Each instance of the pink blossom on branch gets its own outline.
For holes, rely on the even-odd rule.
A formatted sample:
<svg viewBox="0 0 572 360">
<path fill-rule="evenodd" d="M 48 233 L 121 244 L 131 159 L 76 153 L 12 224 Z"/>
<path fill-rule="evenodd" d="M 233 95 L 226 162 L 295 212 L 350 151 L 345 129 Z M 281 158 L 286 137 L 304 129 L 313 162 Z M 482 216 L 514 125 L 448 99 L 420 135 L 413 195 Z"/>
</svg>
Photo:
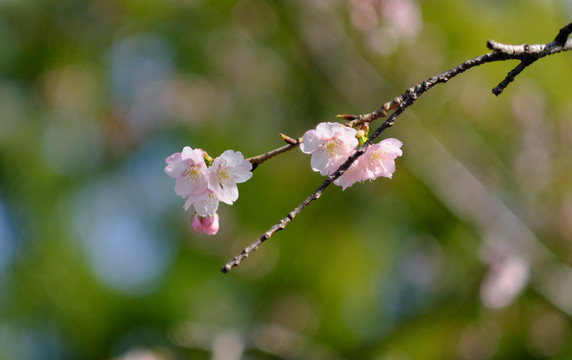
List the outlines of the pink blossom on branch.
<svg viewBox="0 0 572 360">
<path fill-rule="evenodd" d="M 364 155 L 364 161 L 366 161 L 365 168 L 367 179 L 373 180 L 381 176 L 381 177 L 392 178 L 392 175 L 395 171 L 395 159 L 403 154 L 401 148 L 403 144 L 401 141 L 393 138 L 389 138 L 369 147 Z"/>
<path fill-rule="evenodd" d="M 241 152 L 235 152 L 231 150 L 227 150 L 218 157 L 214 159 L 212 166 L 208 168 L 208 186 L 210 190 L 214 192 L 219 200 L 228 204 L 231 204 L 238 199 L 238 192 L 237 183 L 241 183 L 246 181 L 252 177 L 252 165 L 249 161 L 245 160 Z"/>
<path fill-rule="evenodd" d="M 311 160 L 311 165 L 313 170 L 318 172 L 322 175 L 330 175 L 347 159 L 358 145 L 358 141 L 356 138 L 357 130 L 337 123 L 328 122 L 330 123 L 321 123 L 314 129 L 307 131 L 303 136 L 303 142 L 299 145 L 302 152 L 312 155 Z"/>
<path fill-rule="evenodd" d="M 166 159 L 167 165 L 164 170 L 169 176 L 176 179 L 175 188 L 175 193 L 181 197 L 185 198 L 194 193 L 203 193 L 207 188 L 207 168 L 203 157 L 205 152 L 200 149 L 195 149 L 185 146 L 181 153 L 175 153 Z"/>
<path fill-rule="evenodd" d="M 175 186 L 175 193 L 185 199 L 184 209 L 189 210 L 193 205 L 194 211 L 191 221 L 196 232 L 204 232 L 210 235 L 215 234 L 218 230 L 219 225 L 217 212 L 219 201 L 231 204 L 238 199 L 237 183 L 246 182 L 252 175 L 252 166 L 250 162 L 244 159 L 242 153 L 228 150 L 213 160 L 202 149 L 195 149 L 185 146 L 181 153 L 175 153 L 165 159 L 167 165 L 164 169 L 165 173 L 176 179 Z"/>
<path fill-rule="evenodd" d="M 373 180 L 381 176 L 383 177 L 392 178 L 392 175 L 395 171 L 395 159 L 402 155 L 402 142 L 393 138 L 389 138 L 370 146 L 363 155 L 356 160 L 344 174 L 334 181 L 335 185 L 342 186 L 343 190 L 351 186 L 355 183 L 367 180 Z"/>
</svg>

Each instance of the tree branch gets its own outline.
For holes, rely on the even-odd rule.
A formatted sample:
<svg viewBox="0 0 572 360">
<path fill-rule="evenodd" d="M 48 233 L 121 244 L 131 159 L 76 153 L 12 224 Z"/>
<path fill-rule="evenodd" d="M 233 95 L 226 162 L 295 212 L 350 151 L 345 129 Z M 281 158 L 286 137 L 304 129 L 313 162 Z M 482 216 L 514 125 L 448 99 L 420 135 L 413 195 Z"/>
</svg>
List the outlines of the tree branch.
<svg viewBox="0 0 572 360">
<path fill-rule="evenodd" d="M 252 165 L 252 172 L 261 164 L 267 160 L 287 151 L 291 150 L 298 146 L 302 142 L 302 138 L 294 139 L 290 137 L 280 133 L 281 138 L 288 144 L 278 148 L 256 156 L 245 159 L 250 161 Z"/>
<path fill-rule="evenodd" d="M 221 269 L 222 273 L 227 273 L 260 247 L 260 245 L 278 231 L 283 229 L 309 204 L 320 197 L 325 189 L 344 173 L 365 151 L 380 135 L 384 131 L 393 125 L 397 118 L 425 92 L 440 83 L 445 83 L 454 77 L 474 67 L 490 62 L 517 59 L 521 61 L 493 91 L 498 96 L 514 78 L 528 66 L 540 58 L 560 52 L 572 49 L 572 39 L 567 39 L 572 31 L 572 22 L 560 30 L 554 41 L 547 44 L 535 45 L 509 45 L 498 43 L 492 40 L 487 41 L 487 47 L 493 51 L 466 61 L 457 66 L 431 77 L 419 84 L 406 90 L 403 94 L 386 103 L 379 109 L 371 113 L 362 115 L 338 115 L 338 117 L 349 121 L 347 125 L 353 127 L 365 123 L 370 123 L 378 118 L 385 117 L 389 110 L 395 110 L 369 137 L 366 142 L 353 153 L 333 174 L 329 175 L 321 185 L 298 206 L 254 242 L 245 248 Z M 259 157 L 249 159 L 254 165 L 262 162 L 280 153 L 291 149 L 301 143 L 299 138 L 296 144 L 290 144 L 260 156 L 262 160 L 258 162 L 253 161 Z"/>
<path fill-rule="evenodd" d="M 539 59 L 545 56 L 572 49 L 572 39 L 567 39 L 572 31 L 572 22 L 561 29 L 555 39 L 551 42 L 547 44 L 529 45 L 530 44 L 516 45 L 509 45 L 498 43 L 492 40 L 487 41 L 487 47 L 492 50 L 506 55 L 510 59 L 521 59 L 521 63 L 508 73 L 504 80 L 496 87 L 491 91 L 498 96 L 507 87 L 509 83 L 513 81 L 515 77 L 527 67 Z"/>
</svg>

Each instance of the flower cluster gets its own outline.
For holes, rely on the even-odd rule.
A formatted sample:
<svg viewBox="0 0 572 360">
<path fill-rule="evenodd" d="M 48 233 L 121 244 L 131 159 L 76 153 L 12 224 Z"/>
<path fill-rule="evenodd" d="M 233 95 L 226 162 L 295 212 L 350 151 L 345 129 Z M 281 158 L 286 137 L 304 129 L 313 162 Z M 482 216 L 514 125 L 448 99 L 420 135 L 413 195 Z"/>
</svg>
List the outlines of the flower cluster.
<svg viewBox="0 0 572 360">
<path fill-rule="evenodd" d="M 355 150 L 359 143 L 358 139 L 360 135 L 356 130 L 337 123 L 320 123 L 316 128 L 308 131 L 303 136 L 303 141 L 300 147 L 303 153 L 311 154 L 311 165 L 313 170 L 323 175 L 331 175 L 344 163 Z M 395 168 L 395 158 L 402 156 L 402 142 L 396 139 L 390 138 L 368 147 L 364 154 L 357 159 L 334 183 L 344 190 L 357 182 L 362 182 L 366 180 L 373 180 L 381 176 L 391 178 Z"/>
<path fill-rule="evenodd" d="M 242 153 L 228 150 L 213 160 L 206 152 L 200 149 L 195 149 L 185 146 L 181 153 L 175 153 L 165 159 L 167 165 L 164 170 L 166 174 L 175 179 L 175 193 L 185 199 L 184 209 L 188 210 L 193 205 L 194 211 L 191 221 L 193 229 L 198 233 L 203 232 L 212 236 L 219 230 L 219 218 L 216 212 L 220 201 L 231 205 L 238 197 L 237 184 L 247 181 L 252 175 L 252 164 L 243 157 Z"/>
</svg>

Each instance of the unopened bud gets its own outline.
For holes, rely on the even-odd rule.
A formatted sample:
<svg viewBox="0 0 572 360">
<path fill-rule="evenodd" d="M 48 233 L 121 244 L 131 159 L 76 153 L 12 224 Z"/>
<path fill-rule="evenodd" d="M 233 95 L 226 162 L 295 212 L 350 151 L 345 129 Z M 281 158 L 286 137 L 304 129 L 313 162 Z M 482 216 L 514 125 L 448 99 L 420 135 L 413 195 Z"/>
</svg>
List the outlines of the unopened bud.
<svg viewBox="0 0 572 360">
<path fill-rule="evenodd" d="M 358 116 L 346 114 L 339 114 L 335 117 L 338 118 L 350 121 L 357 119 L 358 119 Z"/>
<path fill-rule="evenodd" d="M 279 134 L 282 140 L 289 144 L 295 145 L 299 143 L 299 140 L 297 139 L 292 138 L 284 134 L 281 133 Z"/>
<path fill-rule="evenodd" d="M 219 218 L 217 212 L 213 215 L 208 215 L 204 217 L 200 216 L 195 212 L 191 219 L 191 223 L 193 228 L 195 232 L 199 233 L 203 232 L 208 235 L 212 235 L 216 234 L 219 228 Z"/>
<path fill-rule="evenodd" d="M 362 146 L 367 140 L 367 137 L 364 131 L 360 129 L 360 130 L 357 131 L 357 133 L 356 137 L 358 141 L 358 146 Z"/>
</svg>

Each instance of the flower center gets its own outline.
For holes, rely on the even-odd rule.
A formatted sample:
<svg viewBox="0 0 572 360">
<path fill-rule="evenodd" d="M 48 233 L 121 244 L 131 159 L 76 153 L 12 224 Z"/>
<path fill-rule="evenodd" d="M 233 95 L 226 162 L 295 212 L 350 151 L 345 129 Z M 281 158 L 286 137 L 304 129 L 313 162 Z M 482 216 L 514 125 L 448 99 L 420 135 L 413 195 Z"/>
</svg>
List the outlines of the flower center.
<svg viewBox="0 0 572 360">
<path fill-rule="evenodd" d="M 382 155 L 380 151 L 375 151 L 371 154 L 370 161 L 372 163 L 377 163 L 381 158 L 382 160 Z"/>
<path fill-rule="evenodd" d="M 324 151 L 331 156 L 335 154 L 337 151 L 338 145 L 335 140 L 336 139 L 331 139 L 326 141 L 323 147 Z"/>
<path fill-rule="evenodd" d="M 217 177 L 221 186 L 230 184 L 231 182 L 231 175 L 228 170 L 229 169 L 224 168 L 220 168 L 218 172 L 217 173 Z"/>
<path fill-rule="evenodd" d="M 196 181 L 203 177 L 204 176 L 200 170 L 200 167 L 198 166 L 191 166 L 188 171 L 187 170 L 186 176 L 191 182 Z"/>
</svg>

